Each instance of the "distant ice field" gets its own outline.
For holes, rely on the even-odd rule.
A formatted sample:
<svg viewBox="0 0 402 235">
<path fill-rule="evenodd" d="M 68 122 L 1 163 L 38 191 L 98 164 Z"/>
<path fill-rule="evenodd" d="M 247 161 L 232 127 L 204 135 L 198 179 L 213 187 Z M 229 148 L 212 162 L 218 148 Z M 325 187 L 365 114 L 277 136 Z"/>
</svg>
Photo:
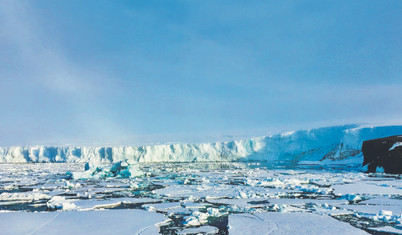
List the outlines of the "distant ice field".
<svg viewBox="0 0 402 235">
<path fill-rule="evenodd" d="M 381 173 L 367 174 L 352 165 L 345 164 L 335 165 L 309 165 L 261 162 L 214 162 L 192 163 L 139 163 L 132 165 L 123 162 L 118 164 L 104 164 L 88 166 L 83 163 L 56 163 L 0 164 L 0 234 L 108 234 L 112 231 L 122 234 L 295 234 L 299 233 L 322 234 L 402 234 L 402 182 L 401 175 L 390 175 Z"/>
</svg>

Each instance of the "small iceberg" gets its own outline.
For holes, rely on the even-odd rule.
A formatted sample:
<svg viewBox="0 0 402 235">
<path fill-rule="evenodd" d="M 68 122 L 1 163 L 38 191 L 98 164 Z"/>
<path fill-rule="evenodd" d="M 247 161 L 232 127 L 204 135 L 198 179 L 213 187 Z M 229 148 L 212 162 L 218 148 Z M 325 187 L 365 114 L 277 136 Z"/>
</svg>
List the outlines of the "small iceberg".
<svg viewBox="0 0 402 235">
<path fill-rule="evenodd" d="M 117 178 L 125 178 L 138 177 L 144 175 L 144 172 L 140 170 L 138 166 L 130 164 L 125 161 L 120 161 L 111 165 L 103 166 L 96 165 L 92 166 L 88 163 L 85 164 L 85 171 L 81 172 L 68 172 L 67 175 L 69 178 L 76 179 L 97 179 L 112 178 L 110 177 Z"/>
</svg>

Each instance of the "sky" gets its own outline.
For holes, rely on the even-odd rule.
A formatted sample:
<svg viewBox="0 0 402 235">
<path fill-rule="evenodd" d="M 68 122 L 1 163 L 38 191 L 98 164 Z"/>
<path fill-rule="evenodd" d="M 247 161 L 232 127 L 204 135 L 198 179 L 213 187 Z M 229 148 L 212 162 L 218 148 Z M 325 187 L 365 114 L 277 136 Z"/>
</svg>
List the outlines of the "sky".
<svg viewBox="0 0 402 235">
<path fill-rule="evenodd" d="M 64 145 L 91 145 L 95 144 L 132 145 L 155 142 L 189 142 L 259 135 L 288 130 L 356 123 L 402 122 L 402 0 L 367 0 L 243 1 L 232 0 L 172 1 L 122 1 L 0 0 L 0 146 L 45 144 Z"/>
</svg>

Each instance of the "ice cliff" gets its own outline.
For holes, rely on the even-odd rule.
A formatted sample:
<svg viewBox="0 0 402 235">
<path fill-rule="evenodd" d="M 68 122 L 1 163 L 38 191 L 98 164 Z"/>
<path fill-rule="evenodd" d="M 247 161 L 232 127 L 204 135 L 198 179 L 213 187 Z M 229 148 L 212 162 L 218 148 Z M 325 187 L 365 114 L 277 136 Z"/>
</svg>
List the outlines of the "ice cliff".
<svg viewBox="0 0 402 235">
<path fill-rule="evenodd" d="M 208 161 L 250 161 L 254 160 L 275 161 L 279 160 L 300 162 L 305 161 L 341 160 L 356 156 L 361 156 L 361 149 L 363 141 L 371 139 L 395 135 L 402 135 L 402 126 L 387 126 L 367 127 L 355 125 L 338 126 L 296 131 L 276 135 L 226 142 L 195 144 L 179 144 L 144 146 L 102 147 L 62 147 L 40 146 L 16 147 L 0 147 L 0 163 L 53 162 L 63 162 L 76 163 L 80 162 L 103 163 L 117 162 L 125 160 L 130 163 L 141 162 L 185 162 Z"/>
</svg>

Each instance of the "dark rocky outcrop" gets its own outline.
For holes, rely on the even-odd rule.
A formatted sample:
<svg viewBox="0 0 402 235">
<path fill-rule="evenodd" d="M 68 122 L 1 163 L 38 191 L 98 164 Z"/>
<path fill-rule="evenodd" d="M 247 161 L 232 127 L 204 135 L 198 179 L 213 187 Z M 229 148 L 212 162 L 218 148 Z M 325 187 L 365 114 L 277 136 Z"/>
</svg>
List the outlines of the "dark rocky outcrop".
<svg viewBox="0 0 402 235">
<path fill-rule="evenodd" d="M 368 172 L 376 172 L 376 167 L 382 167 L 385 173 L 398 174 L 402 174 L 402 136 L 391 136 L 389 137 L 375 139 L 364 141 L 362 147 L 362 151 L 364 156 L 364 160 L 363 165 L 368 165 Z"/>
</svg>

